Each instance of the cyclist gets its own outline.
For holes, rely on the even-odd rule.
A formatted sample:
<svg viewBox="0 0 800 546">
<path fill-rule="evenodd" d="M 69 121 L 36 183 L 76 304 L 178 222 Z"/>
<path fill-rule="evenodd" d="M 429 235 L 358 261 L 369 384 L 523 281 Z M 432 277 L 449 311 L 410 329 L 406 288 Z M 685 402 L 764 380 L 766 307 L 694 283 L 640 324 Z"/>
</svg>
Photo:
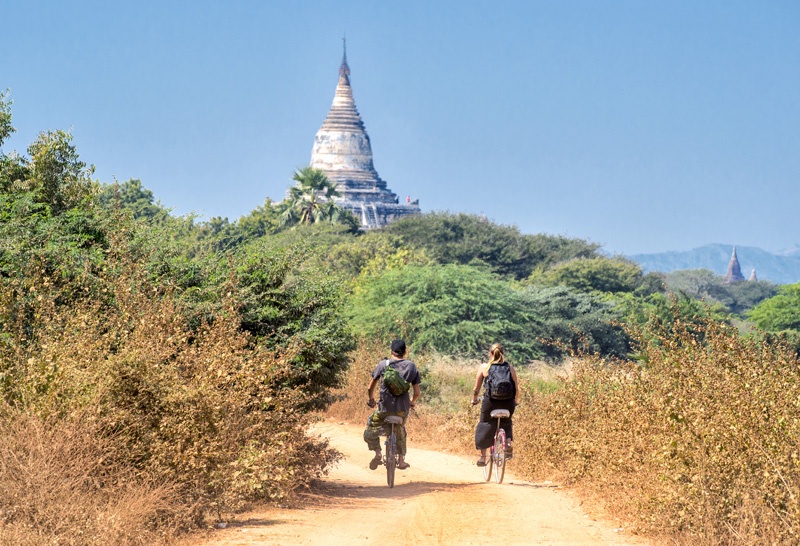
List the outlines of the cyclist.
<svg viewBox="0 0 800 546">
<path fill-rule="evenodd" d="M 392 358 L 381 360 L 372 373 L 372 377 L 367 389 L 369 400 L 367 404 L 371 407 L 377 407 L 367 420 L 367 424 L 363 437 L 369 449 L 375 452 L 375 456 L 369 463 L 370 469 L 375 470 L 382 462 L 382 455 L 380 443 L 380 435 L 383 430 L 385 418 L 390 415 L 397 415 L 404 419 L 403 425 L 396 428 L 396 435 L 398 455 L 398 467 L 401 471 L 411 466 L 405 461 L 406 449 L 406 438 L 405 421 L 411 408 L 415 407 L 416 402 L 420 396 L 420 374 L 414 362 L 406 359 L 407 349 L 404 340 L 396 340 L 391 343 Z M 398 396 L 393 395 L 381 380 L 386 370 L 390 365 L 397 370 L 404 379 L 411 384 L 412 395 L 406 392 Z M 380 382 L 379 400 L 377 404 L 374 395 L 375 388 Z"/>
<path fill-rule="evenodd" d="M 511 445 L 513 437 L 511 417 L 517 404 L 520 390 L 517 375 L 512 365 L 505 360 L 503 346 L 499 343 L 494 343 L 489 350 L 489 363 L 481 364 L 476 375 L 473 393 L 472 404 L 475 405 L 479 403 L 478 397 L 481 385 L 485 386 L 479 421 L 476 427 L 475 438 L 476 449 L 480 450 L 480 458 L 476 461 L 477 466 L 486 466 L 486 450 L 493 445 L 495 430 L 495 422 L 490 415 L 494 409 L 507 409 L 510 413 L 509 418 L 501 419 L 500 425 L 505 431 L 508 443 L 506 450 L 506 458 L 511 458 L 513 451 Z"/>
</svg>

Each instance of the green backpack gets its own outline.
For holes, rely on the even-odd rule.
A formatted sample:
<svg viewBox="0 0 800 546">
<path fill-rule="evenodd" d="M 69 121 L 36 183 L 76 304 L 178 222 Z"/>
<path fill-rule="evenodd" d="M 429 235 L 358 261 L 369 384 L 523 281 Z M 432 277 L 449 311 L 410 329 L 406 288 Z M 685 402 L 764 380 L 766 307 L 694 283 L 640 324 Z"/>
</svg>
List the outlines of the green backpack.
<svg viewBox="0 0 800 546">
<path fill-rule="evenodd" d="M 399 396 L 409 391 L 411 384 L 403 378 L 397 369 L 391 366 L 391 365 L 388 361 L 383 377 L 383 381 L 386 386 L 393 396 Z"/>
</svg>

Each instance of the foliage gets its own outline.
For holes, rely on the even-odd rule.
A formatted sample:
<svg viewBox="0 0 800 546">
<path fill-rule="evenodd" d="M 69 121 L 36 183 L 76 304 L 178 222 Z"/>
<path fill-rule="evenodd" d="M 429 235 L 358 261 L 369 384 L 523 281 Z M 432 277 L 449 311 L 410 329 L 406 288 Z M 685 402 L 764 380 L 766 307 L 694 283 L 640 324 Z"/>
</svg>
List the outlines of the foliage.
<svg viewBox="0 0 800 546">
<path fill-rule="evenodd" d="M 522 235 L 517 227 L 499 225 L 474 215 L 439 212 L 401 218 L 384 228 L 388 233 L 399 236 L 407 247 L 423 249 L 432 259 L 441 264 L 453 264 L 483 266 L 502 276 L 519 280 L 527 278 L 536 267 L 545 268 L 561 261 L 577 257 L 595 257 L 598 246 L 576 239 L 545 235 Z"/>
<path fill-rule="evenodd" d="M 279 230 L 280 222 L 279 215 L 273 202 L 268 197 L 262 205 L 257 207 L 247 215 L 240 217 L 237 223 L 244 240 L 251 240 L 275 233 Z"/>
<path fill-rule="evenodd" d="M 78 411 L 97 423 L 100 437 L 116 439 L 118 464 L 159 483 L 174 483 L 183 501 L 195 506 L 197 518 L 209 510 L 234 510 L 250 499 L 281 500 L 324 470 L 332 455 L 325 446 L 304 436 L 310 417 L 299 409 L 311 402 L 305 392 L 280 387 L 286 378 L 294 377 L 293 363 L 303 349 L 295 344 L 286 350 L 261 348 L 241 329 L 235 299 L 228 298 L 213 320 L 188 329 L 180 306 L 169 291 L 152 284 L 125 256 L 114 253 L 108 267 L 121 273 L 104 280 L 110 301 L 80 300 L 67 308 L 50 298 L 46 288 L 50 281 L 43 271 L 32 285 L 8 284 L 1 295 L 4 330 L 7 334 L 0 356 L 4 372 L 13 379 L 4 383 L 3 398 L 33 415 L 68 417 Z M 27 290 L 38 294 L 35 324 L 20 329 L 10 319 L 19 292 Z M 236 295 L 232 284 L 224 293 Z"/>
<path fill-rule="evenodd" d="M 703 343 L 698 343 L 697 326 L 676 322 L 671 332 L 659 331 L 637 338 L 645 366 L 590 357 L 575 366 L 573 377 L 559 391 L 525 398 L 522 408 L 535 408 L 516 421 L 515 465 L 531 479 L 552 478 L 554 470 L 564 480 L 598 493 L 639 531 L 668 537 L 671 542 L 711 545 L 734 544 L 795 544 L 800 536 L 800 470 L 797 439 L 800 435 L 800 376 L 797 356 L 786 347 L 739 336 L 733 329 L 710 319 L 701 326 Z"/>
<path fill-rule="evenodd" d="M 234 257 L 235 274 L 239 284 L 239 300 L 242 329 L 250 334 L 268 350 L 290 354 L 288 361 L 290 368 L 281 376 L 280 387 L 291 389 L 301 389 L 309 399 L 300 406 L 305 409 L 322 409 L 331 402 L 330 389 L 339 385 L 341 376 L 348 363 L 347 354 L 354 346 L 354 340 L 342 312 L 341 286 L 338 280 L 319 268 L 304 265 L 308 260 L 310 251 L 300 246 L 285 248 L 273 248 L 268 241 L 260 240 L 246 247 Z"/>
<path fill-rule="evenodd" d="M 532 358 L 538 354 L 535 339 L 528 333 L 537 321 L 526 309 L 525 301 L 520 293 L 488 272 L 468 266 L 451 264 L 426 266 L 410 265 L 406 267 L 387 269 L 378 274 L 364 277 L 356 287 L 351 304 L 353 327 L 360 335 L 377 338 L 402 337 L 417 351 L 436 351 L 456 355 L 482 355 L 489 344 L 501 339 L 511 355 L 520 360 Z"/>
<path fill-rule="evenodd" d="M 726 307 L 729 312 L 741 316 L 745 316 L 747 311 L 763 300 L 773 296 L 777 291 L 777 286 L 767 281 L 750 281 L 726 284 L 723 277 L 715 274 L 711 270 L 700 269 L 698 270 L 682 270 L 665 274 L 665 283 L 670 291 L 683 293 L 695 299 L 704 300 L 712 304 L 717 303 Z"/>
<path fill-rule="evenodd" d="M 17 157 L 0 166 L 0 185 L 4 186 L 0 194 L 0 284 L 16 279 L 21 280 L 29 276 L 31 268 L 42 267 L 52 278 L 52 285 L 47 289 L 57 293 L 63 302 L 71 301 L 75 297 L 96 287 L 98 274 L 108 246 L 107 235 L 114 222 L 113 216 L 98 215 L 92 205 L 93 186 L 86 180 L 76 180 L 67 175 L 68 181 L 63 183 L 56 181 L 50 184 L 53 191 L 63 189 L 66 193 L 43 192 L 33 171 L 40 172 L 45 169 Z M 67 170 L 53 165 L 54 157 L 45 162 L 55 172 Z M 65 159 L 65 164 L 74 164 L 77 156 Z M 23 300 L 29 300 L 31 296 L 23 296 Z M 39 155 L 35 161 L 43 159 Z"/>
<path fill-rule="evenodd" d="M 769 332 L 778 332 L 788 330 L 800 332 L 800 283 L 789 285 L 781 285 L 776 295 L 759 303 L 748 313 L 748 317 L 753 320 L 758 327 Z"/>
<path fill-rule="evenodd" d="M 334 198 L 341 196 L 335 184 L 328 179 L 324 172 L 309 166 L 295 172 L 292 178 L 297 184 L 289 188 L 287 197 L 279 206 L 281 223 L 285 226 L 293 226 L 299 224 L 312 224 L 318 222 L 328 222 L 348 225 L 354 230 L 358 228 L 358 222 L 352 215 L 334 202 Z"/>
<path fill-rule="evenodd" d="M 653 294 L 646 298 L 625 297 L 616 299 L 617 306 L 629 328 L 638 329 L 643 337 L 647 337 L 657 343 L 660 338 L 670 338 L 680 330 L 692 332 L 696 337 L 696 342 L 703 343 L 705 324 L 710 321 L 731 325 L 731 318 L 726 309 L 717 303 L 712 304 L 690 297 L 683 293 L 668 292 L 667 294 Z M 646 358 L 646 355 L 636 353 L 631 356 L 635 359 Z"/>
<path fill-rule="evenodd" d="M 594 258 L 578 258 L 559 263 L 545 271 L 537 271 L 530 277 L 529 282 L 551 286 L 565 286 L 582 291 L 590 291 L 606 293 L 636 293 L 642 295 L 648 295 L 660 290 L 652 285 L 657 285 L 658 279 L 655 275 L 645 276 L 639 266 L 635 263 L 623 258 L 592 257 Z"/>
<path fill-rule="evenodd" d="M 28 166 L 29 177 L 21 182 L 24 187 L 35 194 L 37 201 L 46 204 L 53 214 L 57 214 L 75 206 L 87 197 L 87 193 L 94 190 L 91 184 L 90 177 L 94 170 L 93 166 L 89 167 L 80 160 L 75 147 L 72 143 L 72 135 L 63 131 L 50 131 L 42 133 L 28 148 L 30 159 Z"/>
<path fill-rule="evenodd" d="M 740 316 L 747 316 L 747 312 L 752 309 L 761 302 L 774 296 L 778 293 L 780 287 L 768 281 L 748 281 L 736 283 L 729 285 L 732 302 L 728 303 L 722 302 L 731 312 Z"/>
<path fill-rule="evenodd" d="M 8 91 L 0 93 L 0 148 L 8 137 L 16 131 L 12 124 L 12 116 L 11 107 L 12 101 L 6 97 L 8 97 Z"/>
<path fill-rule="evenodd" d="M 98 196 L 98 203 L 102 206 L 109 209 L 120 209 L 130 211 L 134 219 L 146 219 L 151 221 L 164 220 L 169 214 L 169 210 L 163 207 L 160 202 L 156 202 L 152 191 L 143 187 L 141 181 L 137 179 L 131 179 L 123 183 L 101 184 L 101 190 Z"/>
<path fill-rule="evenodd" d="M 344 278 L 354 280 L 360 275 L 375 274 L 384 269 L 412 263 L 420 265 L 426 265 L 431 263 L 425 252 L 411 248 L 407 248 L 400 237 L 389 233 L 384 230 L 371 230 L 353 237 L 344 238 L 339 242 L 331 246 L 325 254 L 325 259 L 332 269 L 340 273 Z"/>
<path fill-rule="evenodd" d="M 545 357 L 557 358 L 569 353 L 592 353 L 597 352 L 607 355 L 624 356 L 628 351 L 628 337 L 618 321 L 620 317 L 612 304 L 592 295 L 562 286 L 552 287 L 543 287 L 534 286 L 525 288 L 523 292 L 526 309 L 537 318 L 538 326 L 536 334 L 540 342 L 540 350 Z"/>
<path fill-rule="evenodd" d="M 55 542 L 58 529 L 48 527 L 65 500 L 54 498 L 72 484 L 74 510 L 63 510 L 64 522 L 81 522 L 81 507 L 86 517 L 115 517 L 112 499 L 127 503 L 142 499 L 140 517 L 118 518 L 120 535 L 98 533 L 100 543 L 148 542 L 146 530 L 175 526 L 163 517 L 171 512 L 179 522 L 236 509 L 252 500 L 284 501 L 326 470 L 335 455 L 323 442 L 305 435 L 312 417 L 308 409 L 325 408 L 341 379 L 353 341 L 341 312 L 342 286 L 321 269 L 309 246 L 268 246 L 263 238 L 244 236 L 230 245 L 223 240 L 226 222 L 216 221 L 209 230 L 190 217 L 173 218 L 153 203 L 153 195 L 136 180 L 112 187 L 95 184 L 66 132 L 42 133 L 28 149 L 30 158 L 4 154 L 0 163 L 0 434 L 26 434 L 13 424 L 29 427 L 32 438 L 76 430 L 76 423 L 86 420 L 85 437 L 65 438 L 61 463 L 68 465 L 69 453 L 81 453 L 77 477 L 47 473 L 29 494 L 19 489 L 28 481 L 0 478 L 0 537 L 23 544 L 28 530 L 46 542 Z M 0 435 L 0 445 L 32 450 L 31 446 Z M 9 469 L 8 450 L 0 449 L 0 468 Z M 269 223 L 253 217 L 254 232 Z M 263 210 L 251 216 L 270 216 L 274 211 Z M 63 541 L 88 544 L 77 536 Z"/>
</svg>

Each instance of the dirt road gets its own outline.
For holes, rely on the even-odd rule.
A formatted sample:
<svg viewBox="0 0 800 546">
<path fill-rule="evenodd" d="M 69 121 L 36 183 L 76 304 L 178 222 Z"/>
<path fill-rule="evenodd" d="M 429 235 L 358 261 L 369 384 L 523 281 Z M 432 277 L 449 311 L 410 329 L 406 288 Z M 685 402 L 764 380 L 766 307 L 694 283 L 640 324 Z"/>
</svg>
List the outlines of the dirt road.
<svg viewBox="0 0 800 546">
<path fill-rule="evenodd" d="M 645 545 L 649 543 L 613 527 L 612 523 L 593 521 L 569 495 L 549 483 L 531 483 L 514 478 L 512 460 L 503 484 L 484 483 L 479 469 L 467 458 L 416 448 L 410 438 L 408 460 L 412 468 L 397 472 L 395 487 L 390 490 L 386 484 L 385 468 L 370 472 L 367 464 L 371 456 L 361 437 L 361 428 L 327 422 L 317 426 L 318 433 L 329 438 L 333 446 L 344 454 L 344 459 L 308 498 L 308 504 L 301 509 L 272 508 L 241 515 L 224 529 L 215 530 L 202 537 L 196 537 L 188 544 L 200 546 L 308 545 L 345 546 L 383 542 L 391 544 L 409 544 L 474 545 L 491 543 L 513 545 Z"/>
</svg>

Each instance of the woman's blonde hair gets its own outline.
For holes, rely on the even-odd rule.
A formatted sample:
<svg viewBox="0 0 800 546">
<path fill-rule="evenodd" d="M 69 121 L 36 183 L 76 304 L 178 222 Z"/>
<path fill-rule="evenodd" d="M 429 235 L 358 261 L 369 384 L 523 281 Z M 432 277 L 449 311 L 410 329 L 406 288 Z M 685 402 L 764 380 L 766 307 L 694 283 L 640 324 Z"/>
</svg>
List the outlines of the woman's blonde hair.
<svg viewBox="0 0 800 546">
<path fill-rule="evenodd" d="M 499 343 L 494 343 L 490 348 L 489 352 L 490 354 L 490 360 L 489 364 L 491 365 L 496 363 L 500 363 L 504 362 L 504 347 Z"/>
</svg>

